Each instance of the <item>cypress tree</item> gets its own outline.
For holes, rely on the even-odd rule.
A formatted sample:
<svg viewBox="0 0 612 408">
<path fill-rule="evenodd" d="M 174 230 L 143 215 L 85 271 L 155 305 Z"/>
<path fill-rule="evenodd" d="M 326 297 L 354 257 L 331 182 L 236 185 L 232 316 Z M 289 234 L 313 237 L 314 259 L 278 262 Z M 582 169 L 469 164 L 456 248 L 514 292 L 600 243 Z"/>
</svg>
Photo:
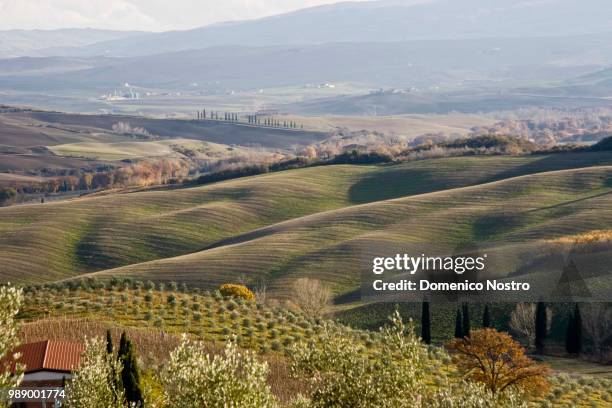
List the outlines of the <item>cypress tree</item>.
<svg viewBox="0 0 612 408">
<path fill-rule="evenodd" d="M 421 328 L 421 335 L 422 341 L 427 344 L 431 344 L 431 323 L 429 302 L 423 300 L 422 305 Z"/>
<path fill-rule="evenodd" d="M 491 327 L 491 319 L 490 314 L 489 305 L 485 305 L 483 316 L 482 326 L 483 328 L 487 328 Z"/>
<path fill-rule="evenodd" d="M 547 335 L 547 317 L 546 304 L 543 302 L 538 302 L 536 307 L 535 326 L 535 346 L 538 353 L 543 353 L 544 349 L 544 342 Z"/>
<path fill-rule="evenodd" d="M 126 345 L 126 352 L 121 358 L 123 367 L 122 368 L 121 377 L 125 393 L 126 402 L 133 404 L 136 406 L 144 406 L 143 396 L 140 384 L 140 375 L 136 358 L 131 341 L 127 340 Z"/>
<path fill-rule="evenodd" d="M 470 335 L 471 327 L 469 313 L 468 305 L 464 304 L 462 305 L 463 317 L 462 332 L 465 337 L 469 337 Z"/>
<path fill-rule="evenodd" d="M 106 333 L 106 339 L 107 343 L 106 346 L 107 354 L 113 354 L 113 346 L 112 337 L 110 329 L 108 329 Z"/>
<path fill-rule="evenodd" d="M 580 354 L 582 347 L 582 325 L 580 311 L 577 303 L 574 309 L 574 313 L 569 316 L 567 329 L 566 334 L 566 345 L 565 343 L 566 351 L 570 354 Z"/>
<path fill-rule="evenodd" d="M 463 338 L 462 325 L 461 312 L 458 307 L 456 312 L 455 327 L 455 332 L 454 337 L 457 338 Z"/>
<path fill-rule="evenodd" d="M 119 348 L 117 354 L 117 358 L 120 359 L 127 353 L 127 343 L 128 341 L 127 336 L 125 332 L 122 332 L 121 336 L 120 337 Z"/>
</svg>

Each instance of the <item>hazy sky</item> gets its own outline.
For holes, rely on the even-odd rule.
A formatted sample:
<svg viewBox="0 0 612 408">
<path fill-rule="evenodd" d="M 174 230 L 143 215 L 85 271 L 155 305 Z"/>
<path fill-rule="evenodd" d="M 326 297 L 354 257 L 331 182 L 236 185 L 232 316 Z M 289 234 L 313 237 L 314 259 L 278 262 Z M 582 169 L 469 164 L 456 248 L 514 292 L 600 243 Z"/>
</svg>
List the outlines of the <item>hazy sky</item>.
<svg viewBox="0 0 612 408">
<path fill-rule="evenodd" d="M 138 30 L 159 31 L 191 28 L 222 21 L 248 19 L 271 15 L 317 5 L 340 2 L 336 0 L 0 0 L 0 30 L 17 29 L 44 29 L 74 27 L 86 27 L 129 30 Z"/>
</svg>

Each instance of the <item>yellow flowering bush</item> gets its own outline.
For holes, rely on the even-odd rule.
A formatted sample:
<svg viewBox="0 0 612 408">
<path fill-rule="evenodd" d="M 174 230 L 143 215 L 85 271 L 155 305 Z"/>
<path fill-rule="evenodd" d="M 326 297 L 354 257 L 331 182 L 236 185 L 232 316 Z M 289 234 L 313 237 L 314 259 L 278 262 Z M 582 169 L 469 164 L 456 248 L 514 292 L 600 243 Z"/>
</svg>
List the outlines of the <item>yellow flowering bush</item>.
<svg viewBox="0 0 612 408">
<path fill-rule="evenodd" d="M 237 297 L 245 299 L 245 300 L 254 301 L 255 297 L 254 293 L 245 286 L 236 284 L 223 284 L 219 289 L 220 293 L 224 296 L 229 297 Z"/>
</svg>

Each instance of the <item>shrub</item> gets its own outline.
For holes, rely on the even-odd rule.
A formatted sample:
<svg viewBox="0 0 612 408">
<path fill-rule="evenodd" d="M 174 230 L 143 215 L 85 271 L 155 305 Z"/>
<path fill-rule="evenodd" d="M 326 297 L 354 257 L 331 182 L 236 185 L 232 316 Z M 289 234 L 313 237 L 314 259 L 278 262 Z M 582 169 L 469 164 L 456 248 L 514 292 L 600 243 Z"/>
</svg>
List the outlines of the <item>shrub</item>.
<svg viewBox="0 0 612 408">
<path fill-rule="evenodd" d="M 237 303 L 233 300 L 230 300 L 227 304 L 227 310 L 232 311 L 233 311 L 238 307 Z"/>
<path fill-rule="evenodd" d="M 250 301 L 256 300 L 254 295 L 253 292 L 246 287 L 242 285 L 230 284 L 223 284 L 219 289 L 219 291 L 223 296 L 241 298 Z"/>
<path fill-rule="evenodd" d="M 164 393 L 168 401 L 172 401 L 173 406 L 188 407 L 232 407 L 259 408 L 276 407 L 276 401 L 267 383 L 268 365 L 264 362 L 259 362 L 253 352 L 239 352 L 234 342 L 228 342 L 223 355 L 211 356 L 205 353 L 204 349 L 200 343 L 188 341 L 184 336 L 182 343 L 170 355 L 170 359 L 161 374 L 160 379 L 164 389 Z"/>
<path fill-rule="evenodd" d="M 14 188 L 10 187 L 7 187 L 9 188 L 0 188 L 0 202 L 8 201 L 12 199 L 17 196 L 17 192 Z"/>
</svg>

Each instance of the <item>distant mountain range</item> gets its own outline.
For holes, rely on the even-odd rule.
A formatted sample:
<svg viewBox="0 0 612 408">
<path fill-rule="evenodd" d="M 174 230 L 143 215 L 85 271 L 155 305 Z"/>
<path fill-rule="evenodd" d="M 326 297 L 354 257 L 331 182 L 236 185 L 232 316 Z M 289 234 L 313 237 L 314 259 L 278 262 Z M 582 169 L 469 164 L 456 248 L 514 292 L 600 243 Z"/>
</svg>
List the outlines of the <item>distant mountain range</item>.
<svg viewBox="0 0 612 408">
<path fill-rule="evenodd" d="M 85 46 L 106 41 L 121 39 L 144 33 L 133 31 L 120 31 L 89 29 L 61 29 L 57 30 L 16 30 L 0 31 L 0 58 L 8 58 L 26 56 L 47 56 L 66 53 L 71 48 Z M 62 51 L 58 50 L 62 47 Z"/>
<path fill-rule="evenodd" d="M 318 44 L 330 42 L 378 42 L 447 39 L 469 39 L 495 37 L 523 38 L 547 36 L 571 36 L 612 31 L 612 3 L 608 0 L 446 0 L 414 1 L 383 0 L 371 2 L 348 2 L 305 9 L 290 13 L 254 20 L 217 24 L 190 30 L 159 33 L 151 33 L 100 42 L 75 49 L 63 50 L 65 54 L 87 56 L 95 55 L 130 56 L 231 45 L 262 46 L 297 44 Z"/>
<path fill-rule="evenodd" d="M 612 34 L 522 39 L 479 39 L 360 43 L 331 43 L 314 45 L 262 47 L 230 46 L 125 58 L 109 57 L 73 57 L 21 58 L 0 60 L 0 88 L 24 91 L 54 91 L 59 89 L 89 91 L 103 91 L 127 82 L 135 86 L 162 89 L 192 89 L 194 83 L 201 89 L 250 89 L 325 83 L 351 83 L 373 88 L 384 87 L 418 88 L 422 90 L 432 87 L 483 86 L 485 81 L 497 88 L 512 86 L 518 81 L 552 81 L 576 77 L 600 69 L 602 61 L 612 61 Z"/>
<path fill-rule="evenodd" d="M 58 100 L 64 97 L 93 99 L 127 83 L 143 92 L 201 95 L 222 95 L 236 91 L 257 92 L 262 89 L 341 83 L 360 90 L 374 90 L 370 95 L 348 95 L 330 92 L 331 99 L 308 101 L 283 106 L 305 113 L 326 112 L 370 114 L 463 110 L 467 111 L 490 110 L 537 104 L 545 106 L 589 106 L 599 103 L 596 98 L 612 96 L 612 75 L 601 70 L 612 65 L 612 0 L 383 0 L 379 1 L 338 3 L 255 20 L 217 24 L 190 30 L 154 33 L 89 30 L 13 31 L 0 32 L 0 55 L 25 55 L 18 58 L 0 59 L 0 90 L 11 96 L 13 103 L 38 104 L 39 98 Z M 392 92 L 378 93 L 380 87 Z"/>
</svg>

